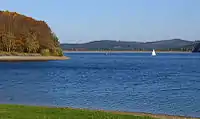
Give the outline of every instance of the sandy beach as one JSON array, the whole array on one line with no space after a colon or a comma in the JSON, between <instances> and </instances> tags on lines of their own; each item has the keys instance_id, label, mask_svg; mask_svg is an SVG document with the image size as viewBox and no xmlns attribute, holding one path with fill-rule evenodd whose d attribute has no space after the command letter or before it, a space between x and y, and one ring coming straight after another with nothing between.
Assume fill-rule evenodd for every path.
<instances>
[{"instance_id":1,"label":"sandy beach","mask_svg":"<svg viewBox=\"0 0 200 119\"><path fill-rule=\"evenodd\" d=\"M59 60L65 60L69 59L69 57L63 56L62 57L56 56L0 56L0 62L13 62L28 61L44 61Z\"/></svg>"}]
</instances>

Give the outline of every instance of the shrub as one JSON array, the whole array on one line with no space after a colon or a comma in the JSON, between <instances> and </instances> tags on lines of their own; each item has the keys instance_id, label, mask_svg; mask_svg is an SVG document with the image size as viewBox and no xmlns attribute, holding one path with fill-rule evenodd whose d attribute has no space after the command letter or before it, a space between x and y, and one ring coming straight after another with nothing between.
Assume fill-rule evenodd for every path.
<instances>
[{"instance_id":1,"label":"shrub","mask_svg":"<svg viewBox=\"0 0 200 119\"><path fill-rule=\"evenodd\" d=\"M40 52L41 55L44 56L50 56L50 53L49 49L42 49Z\"/></svg>"},{"instance_id":2,"label":"shrub","mask_svg":"<svg viewBox=\"0 0 200 119\"><path fill-rule=\"evenodd\" d=\"M61 48L58 47L53 49L52 48L51 52L53 56L63 56L63 52Z\"/></svg>"}]
</instances>

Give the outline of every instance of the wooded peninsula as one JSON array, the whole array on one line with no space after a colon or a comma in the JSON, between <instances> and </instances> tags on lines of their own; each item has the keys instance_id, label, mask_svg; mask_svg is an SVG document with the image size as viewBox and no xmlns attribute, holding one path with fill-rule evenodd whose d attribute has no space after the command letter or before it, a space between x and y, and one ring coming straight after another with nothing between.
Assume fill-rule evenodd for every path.
<instances>
[{"instance_id":1,"label":"wooded peninsula","mask_svg":"<svg viewBox=\"0 0 200 119\"><path fill-rule=\"evenodd\" d=\"M59 39L58 38L54 32L52 32L50 28L45 21L41 21L33 19L32 17L28 17L24 15L15 12L5 11L0 11L0 55L3 56L32 56L36 55L47 56L63 56L63 53L61 48L60 47Z\"/></svg>"}]
</instances>

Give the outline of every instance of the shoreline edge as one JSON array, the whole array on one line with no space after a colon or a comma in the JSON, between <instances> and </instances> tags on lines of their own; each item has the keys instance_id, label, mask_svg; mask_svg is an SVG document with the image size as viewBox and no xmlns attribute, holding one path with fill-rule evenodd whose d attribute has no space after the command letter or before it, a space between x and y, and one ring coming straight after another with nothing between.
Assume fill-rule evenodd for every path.
<instances>
[{"instance_id":1,"label":"shoreline edge","mask_svg":"<svg viewBox=\"0 0 200 119\"><path fill-rule=\"evenodd\" d=\"M0 56L0 62L16 62L31 61L46 61L61 60L66 60L71 59L69 57L65 56Z\"/></svg>"}]
</instances>

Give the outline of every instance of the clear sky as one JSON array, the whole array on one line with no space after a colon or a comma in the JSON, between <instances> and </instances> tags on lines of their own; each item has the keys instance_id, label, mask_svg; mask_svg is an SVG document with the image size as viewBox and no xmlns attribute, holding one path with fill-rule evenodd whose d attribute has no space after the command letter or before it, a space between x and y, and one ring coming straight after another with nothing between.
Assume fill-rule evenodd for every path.
<instances>
[{"instance_id":1,"label":"clear sky","mask_svg":"<svg viewBox=\"0 0 200 119\"><path fill-rule=\"evenodd\" d=\"M1 10L5 10L14 11L30 16L37 19L46 21L54 32L58 35L62 43L78 43L91 41L96 40L110 40L133 41L147 41L164 40L174 38L179 38L187 40L200 40L200 0L2 0L0 4Z\"/></svg>"}]
</instances>

